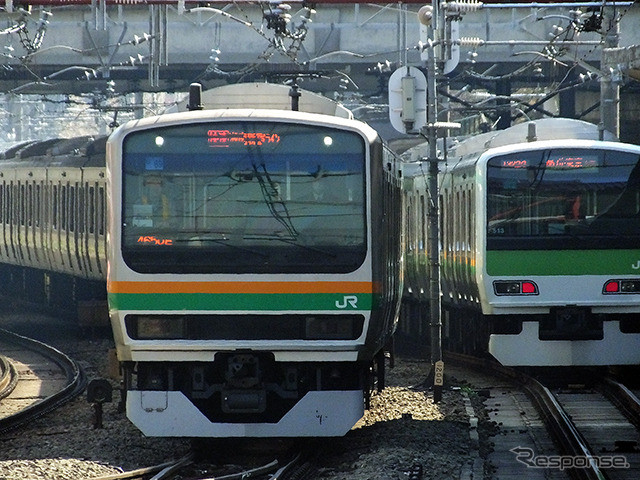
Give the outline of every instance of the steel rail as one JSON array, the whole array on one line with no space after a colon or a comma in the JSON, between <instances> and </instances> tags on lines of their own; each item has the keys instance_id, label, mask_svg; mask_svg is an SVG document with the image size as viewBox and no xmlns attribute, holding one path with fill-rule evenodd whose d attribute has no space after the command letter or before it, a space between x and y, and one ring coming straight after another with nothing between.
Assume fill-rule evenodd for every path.
<instances>
[{"instance_id":1,"label":"steel rail","mask_svg":"<svg viewBox=\"0 0 640 480\"><path fill-rule=\"evenodd\" d=\"M67 380L67 385L61 390L15 414L11 415L0 420L0 435L20 427L35 419L40 417L52 411L71 400L83 392L87 383L84 371L73 359L55 348L42 342L2 329L0 329L2 340L36 352L57 364L65 373Z\"/></svg>"},{"instance_id":2,"label":"steel rail","mask_svg":"<svg viewBox=\"0 0 640 480\"><path fill-rule=\"evenodd\" d=\"M164 475L169 470L171 474L178 468L180 468L192 462L193 456L191 452L177 460L169 461L164 463L152 466L114 474L110 474L98 477L92 477L92 480L124 480L134 478L139 478L147 475L163 473Z\"/></svg>"},{"instance_id":3,"label":"steel rail","mask_svg":"<svg viewBox=\"0 0 640 480\"><path fill-rule=\"evenodd\" d=\"M640 428L640 399L624 385L608 377L603 378L604 393L608 398L626 417L626 418L638 428Z\"/></svg>"},{"instance_id":4,"label":"steel rail","mask_svg":"<svg viewBox=\"0 0 640 480\"><path fill-rule=\"evenodd\" d=\"M15 388L18 382L18 376L17 372L13 363L9 361L6 357L0 355L0 369L2 372L0 375L0 400L8 396Z\"/></svg>"},{"instance_id":5,"label":"steel rail","mask_svg":"<svg viewBox=\"0 0 640 480\"><path fill-rule=\"evenodd\" d=\"M512 380L522 387L542 417L549 432L560 446L562 455L589 458L589 467L572 469L572 476L579 480L603 480L607 478L598 466L587 442L577 429L568 415L549 389L533 378L519 371L504 366L495 361L446 352L446 360L485 372L489 371L498 376Z\"/></svg>"}]
</instances>

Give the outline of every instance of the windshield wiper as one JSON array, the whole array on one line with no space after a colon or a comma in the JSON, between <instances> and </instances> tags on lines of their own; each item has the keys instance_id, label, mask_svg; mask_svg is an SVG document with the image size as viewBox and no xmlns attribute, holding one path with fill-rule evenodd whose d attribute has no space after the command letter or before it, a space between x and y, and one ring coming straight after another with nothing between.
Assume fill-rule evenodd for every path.
<instances>
[{"instance_id":1,"label":"windshield wiper","mask_svg":"<svg viewBox=\"0 0 640 480\"><path fill-rule=\"evenodd\" d=\"M296 237L286 237L266 235L249 235L244 237L245 239L258 240L275 240L292 245L296 246L302 249L322 254L329 257L333 258L337 258L337 255L327 250L303 244L298 243Z\"/></svg>"},{"instance_id":2,"label":"windshield wiper","mask_svg":"<svg viewBox=\"0 0 640 480\"><path fill-rule=\"evenodd\" d=\"M204 236L206 237L193 237L185 241L185 243L193 242L212 243L225 246L231 249L233 249L259 256L263 258L268 258L269 255L253 249L245 247L240 246L232 243L227 243L231 240L225 237L219 238L211 238Z\"/></svg>"}]
</instances>

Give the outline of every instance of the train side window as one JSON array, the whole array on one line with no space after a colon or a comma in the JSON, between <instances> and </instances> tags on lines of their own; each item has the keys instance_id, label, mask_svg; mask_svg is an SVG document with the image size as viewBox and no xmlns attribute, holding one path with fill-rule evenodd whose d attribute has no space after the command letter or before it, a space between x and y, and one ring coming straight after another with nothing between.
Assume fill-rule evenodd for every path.
<instances>
[{"instance_id":1,"label":"train side window","mask_svg":"<svg viewBox=\"0 0 640 480\"><path fill-rule=\"evenodd\" d=\"M88 186L88 199L87 206L88 204L87 221L88 229L89 233L93 234L96 230L95 226L96 226L95 204L96 200L95 193L95 186Z\"/></svg>"},{"instance_id":2,"label":"train side window","mask_svg":"<svg viewBox=\"0 0 640 480\"><path fill-rule=\"evenodd\" d=\"M442 213L440 217L440 232L442 232L442 240L443 250L447 256L451 253L450 242L450 231L449 227L450 209L450 204L449 199L448 190L444 190L440 197L440 212Z\"/></svg>"},{"instance_id":3,"label":"train side window","mask_svg":"<svg viewBox=\"0 0 640 480\"><path fill-rule=\"evenodd\" d=\"M50 210L51 206L50 197L51 188L49 184L43 182L42 191L42 204L41 208L42 212L42 224L43 228L48 228L50 225L49 221L50 215Z\"/></svg>"},{"instance_id":4,"label":"train side window","mask_svg":"<svg viewBox=\"0 0 640 480\"><path fill-rule=\"evenodd\" d=\"M33 220L34 208L34 192L33 183L27 184L26 212L26 216L25 223L29 226L33 226L34 222Z\"/></svg>"},{"instance_id":5,"label":"train side window","mask_svg":"<svg viewBox=\"0 0 640 480\"><path fill-rule=\"evenodd\" d=\"M76 204L76 198L77 188L73 186L69 186L68 189L68 231L73 232L76 228L76 215L77 211Z\"/></svg>"},{"instance_id":6,"label":"train side window","mask_svg":"<svg viewBox=\"0 0 640 480\"><path fill-rule=\"evenodd\" d=\"M42 222L41 216L42 212L42 188L41 183L37 183L35 187L34 210L34 224L36 227L40 227Z\"/></svg>"},{"instance_id":7,"label":"train side window","mask_svg":"<svg viewBox=\"0 0 640 480\"><path fill-rule=\"evenodd\" d=\"M454 228L455 248L455 252L458 253L461 249L461 219L462 217L460 197L460 192L456 190L455 195L454 205L455 211Z\"/></svg>"},{"instance_id":8,"label":"train side window","mask_svg":"<svg viewBox=\"0 0 640 480\"><path fill-rule=\"evenodd\" d=\"M442 192L441 192L438 199L439 203L439 223L440 241L440 245L441 251L446 253L447 243L447 235L444 226L446 223L447 210L444 208L445 202L445 198ZM426 224L425 222L425 228ZM426 232L426 227L425 231Z\"/></svg>"},{"instance_id":9,"label":"train side window","mask_svg":"<svg viewBox=\"0 0 640 480\"><path fill-rule=\"evenodd\" d=\"M62 230L66 230L67 226L67 187L63 185L60 189L60 210L59 208L60 217L59 228Z\"/></svg>"},{"instance_id":10,"label":"train side window","mask_svg":"<svg viewBox=\"0 0 640 480\"><path fill-rule=\"evenodd\" d=\"M461 218L460 218L462 234L463 244L463 250L468 253L469 247L469 238L468 219L469 211L468 213L467 191L463 189L462 194L462 207L461 205L462 213Z\"/></svg>"},{"instance_id":11,"label":"train side window","mask_svg":"<svg viewBox=\"0 0 640 480\"><path fill-rule=\"evenodd\" d=\"M426 241L427 243L426 234L426 211L425 196L420 194L420 231L419 248L422 252L426 250Z\"/></svg>"},{"instance_id":12,"label":"train side window","mask_svg":"<svg viewBox=\"0 0 640 480\"><path fill-rule=\"evenodd\" d=\"M54 185L53 187L52 215L52 227L57 230L59 223L58 215L59 213L59 191L58 186Z\"/></svg>"},{"instance_id":13,"label":"train side window","mask_svg":"<svg viewBox=\"0 0 640 480\"><path fill-rule=\"evenodd\" d=\"M19 199L18 224L24 227L25 223L25 188L24 184L19 183Z\"/></svg>"},{"instance_id":14,"label":"train side window","mask_svg":"<svg viewBox=\"0 0 640 480\"><path fill-rule=\"evenodd\" d=\"M472 192L471 187L468 187L467 198L467 211L468 217L467 222L469 230L468 233L468 250L472 253L474 242L474 229L472 220L474 219L474 216L472 200Z\"/></svg>"},{"instance_id":15,"label":"train side window","mask_svg":"<svg viewBox=\"0 0 640 480\"><path fill-rule=\"evenodd\" d=\"M99 235L104 235L105 231L105 214L106 210L105 205L105 191L104 187L100 186L98 190L98 205L97 212L99 217L98 220L98 231Z\"/></svg>"},{"instance_id":16,"label":"train side window","mask_svg":"<svg viewBox=\"0 0 640 480\"><path fill-rule=\"evenodd\" d=\"M13 193L14 185L11 181L7 187L7 210L6 223L9 224L13 222L13 211L15 206L13 203L14 191Z\"/></svg>"},{"instance_id":17,"label":"train side window","mask_svg":"<svg viewBox=\"0 0 640 480\"><path fill-rule=\"evenodd\" d=\"M6 203L4 200L4 196L5 192L4 183L0 184L0 223L4 223L6 218L5 211L5 207Z\"/></svg>"},{"instance_id":18,"label":"train side window","mask_svg":"<svg viewBox=\"0 0 640 480\"><path fill-rule=\"evenodd\" d=\"M413 216L413 212L412 197L409 197L407 203L407 214L409 219L408 226L408 236L407 243L409 252L414 250L414 224L415 224Z\"/></svg>"},{"instance_id":19,"label":"train side window","mask_svg":"<svg viewBox=\"0 0 640 480\"><path fill-rule=\"evenodd\" d=\"M84 234L87 230L87 214L89 207L87 200L88 198L86 194L87 191L86 184L77 185L77 198L82 201L74 202L74 207L76 211L76 229L80 234Z\"/></svg>"}]
</instances>

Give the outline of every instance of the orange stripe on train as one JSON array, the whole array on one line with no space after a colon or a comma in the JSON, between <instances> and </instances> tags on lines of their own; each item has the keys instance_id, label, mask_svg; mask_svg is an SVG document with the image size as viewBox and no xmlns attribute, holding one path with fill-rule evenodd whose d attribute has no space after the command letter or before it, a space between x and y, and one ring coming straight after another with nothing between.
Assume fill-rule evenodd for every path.
<instances>
[{"instance_id":1,"label":"orange stripe on train","mask_svg":"<svg viewBox=\"0 0 640 480\"><path fill-rule=\"evenodd\" d=\"M108 293L134 293L138 294L153 293L200 293L223 294L245 293L254 294L295 294L318 293L373 293L381 290L379 285L369 282L232 282L161 282L111 281L108 285Z\"/></svg>"}]
</instances>

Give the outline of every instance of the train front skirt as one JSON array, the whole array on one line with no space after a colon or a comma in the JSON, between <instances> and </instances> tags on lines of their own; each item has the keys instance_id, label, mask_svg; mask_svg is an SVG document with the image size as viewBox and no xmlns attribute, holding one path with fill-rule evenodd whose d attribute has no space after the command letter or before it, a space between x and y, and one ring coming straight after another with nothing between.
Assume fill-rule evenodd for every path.
<instances>
[{"instance_id":1,"label":"train front skirt","mask_svg":"<svg viewBox=\"0 0 640 480\"><path fill-rule=\"evenodd\" d=\"M337 437L345 435L364 414L364 396L362 390L350 391L309 391L278 423L213 423L200 412L181 391L149 391L133 390L127 392L126 408L128 417L146 436L173 437Z\"/></svg>"},{"instance_id":2,"label":"train front skirt","mask_svg":"<svg viewBox=\"0 0 640 480\"><path fill-rule=\"evenodd\" d=\"M620 330L618 321L611 321L603 322L603 340L539 340L538 322L524 322L522 324L522 332L517 335L491 334L489 342L489 352L504 365L517 366L553 366L590 365L636 365L640 363L640 334L624 334Z\"/></svg>"}]
</instances>

